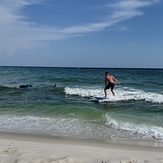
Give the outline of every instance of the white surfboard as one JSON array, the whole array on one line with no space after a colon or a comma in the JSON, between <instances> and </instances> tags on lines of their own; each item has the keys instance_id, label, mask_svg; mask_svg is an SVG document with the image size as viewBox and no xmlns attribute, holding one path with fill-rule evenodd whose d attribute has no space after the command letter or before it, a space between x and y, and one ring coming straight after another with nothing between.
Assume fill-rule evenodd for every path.
<instances>
[{"instance_id":1,"label":"white surfboard","mask_svg":"<svg viewBox=\"0 0 163 163\"><path fill-rule=\"evenodd\" d=\"M107 98L103 97L93 96L92 98L91 96L91 101L96 102L102 102L107 101Z\"/></svg>"}]
</instances>

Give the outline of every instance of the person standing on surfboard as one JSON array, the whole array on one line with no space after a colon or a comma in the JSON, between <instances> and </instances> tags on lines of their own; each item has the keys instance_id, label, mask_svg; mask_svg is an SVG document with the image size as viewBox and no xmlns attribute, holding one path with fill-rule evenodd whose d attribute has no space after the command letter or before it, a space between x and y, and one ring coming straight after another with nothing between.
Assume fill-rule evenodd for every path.
<instances>
[{"instance_id":1,"label":"person standing on surfboard","mask_svg":"<svg viewBox=\"0 0 163 163\"><path fill-rule=\"evenodd\" d=\"M121 83L115 78L108 73L110 72L105 72L105 89L104 87L105 98L107 98L107 89L110 89L111 87L111 91L114 96L115 96L115 94L113 90L114 88L115 83L113 82L115 81L119 84Z\"/></svg>"}]
</instances>

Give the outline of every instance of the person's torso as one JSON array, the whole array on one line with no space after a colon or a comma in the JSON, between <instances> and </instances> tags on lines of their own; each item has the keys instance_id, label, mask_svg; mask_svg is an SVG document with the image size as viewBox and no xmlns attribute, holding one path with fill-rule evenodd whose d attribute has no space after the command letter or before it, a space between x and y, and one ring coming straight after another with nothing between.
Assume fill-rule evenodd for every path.
<instances>
[{"instance_id":1,"label":"person's torso","mask_svg":"<svg viewBox=\"0 0 163 163\"><path fill-rule=\"evenodd\" d=\"M108 75L107 74L106 79L108 82L113 83L114 82L113 77L114 76Z\"/></svg>"}]
</instances>

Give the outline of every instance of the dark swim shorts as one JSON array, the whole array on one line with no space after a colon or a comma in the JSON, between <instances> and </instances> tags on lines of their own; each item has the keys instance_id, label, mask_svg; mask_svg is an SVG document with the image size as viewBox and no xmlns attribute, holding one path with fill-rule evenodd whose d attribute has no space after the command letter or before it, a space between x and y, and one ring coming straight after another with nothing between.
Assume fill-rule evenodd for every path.
<instances>
[{"instance_id":1,"label":"dark swim shorts","mask_svg":"<svg viewBox=\"0 0 163 163\"><path fill-rule=\"evenodd\" d=\"M115 84L111 82L109 82L105 87L105 89L107 89L111 88L112 91L114 88L114 86Z\"/></svg>"}]
</instances>

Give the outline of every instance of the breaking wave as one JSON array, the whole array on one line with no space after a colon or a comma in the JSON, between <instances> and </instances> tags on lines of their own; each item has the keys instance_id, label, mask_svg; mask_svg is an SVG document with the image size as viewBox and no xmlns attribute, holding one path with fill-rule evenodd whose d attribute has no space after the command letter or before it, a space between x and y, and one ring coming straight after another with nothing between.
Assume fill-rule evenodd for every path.
<instances>
[{"instance_id":1,"label":"breaking wave","mask_svg":"<svg viewBox=\"0 0 163 163\"><path fill-rule=\"evenodd\" d=\"M142 135L145 139L145 137L148 138L153 138L158 140L163 141L163 128L158 126L153 126L145 124L136 124L131 122L116 120L117 119L110 117L107 113L104 117L105 121L104 125L105 125L114 129L120 132L121 132L121 136L123 131L124 133L125 131L125 135L127 131L130 135L132 135L136 134L137 135ZM117 137L118 133L117 135L115 135L113 136ZM129 136L128 134L127 136Z\"/></svg>"},{"instance_id":2,"label":"breaking wave","mask_svg":"<svg viewBox=\"0 0 163 163\"><path fill-rule=\"evenodd\" d=\"M159 103L159 104L163 103L163 95L158 93L152 92L146 92L142 90L128 88L126 87L124 88L117 88L115 92L116 94L116 96L112 96L108 89L108 94L109 98L106 100L104 101L120 101L137 100L142 100L153 103ZM98 88L95 89L91 88L75 88L65 87L64 92L69 95L75 95L83 97L87 97L96 96L103 97L104 95L103 90Z\"/></svg>"}]
</instances>

